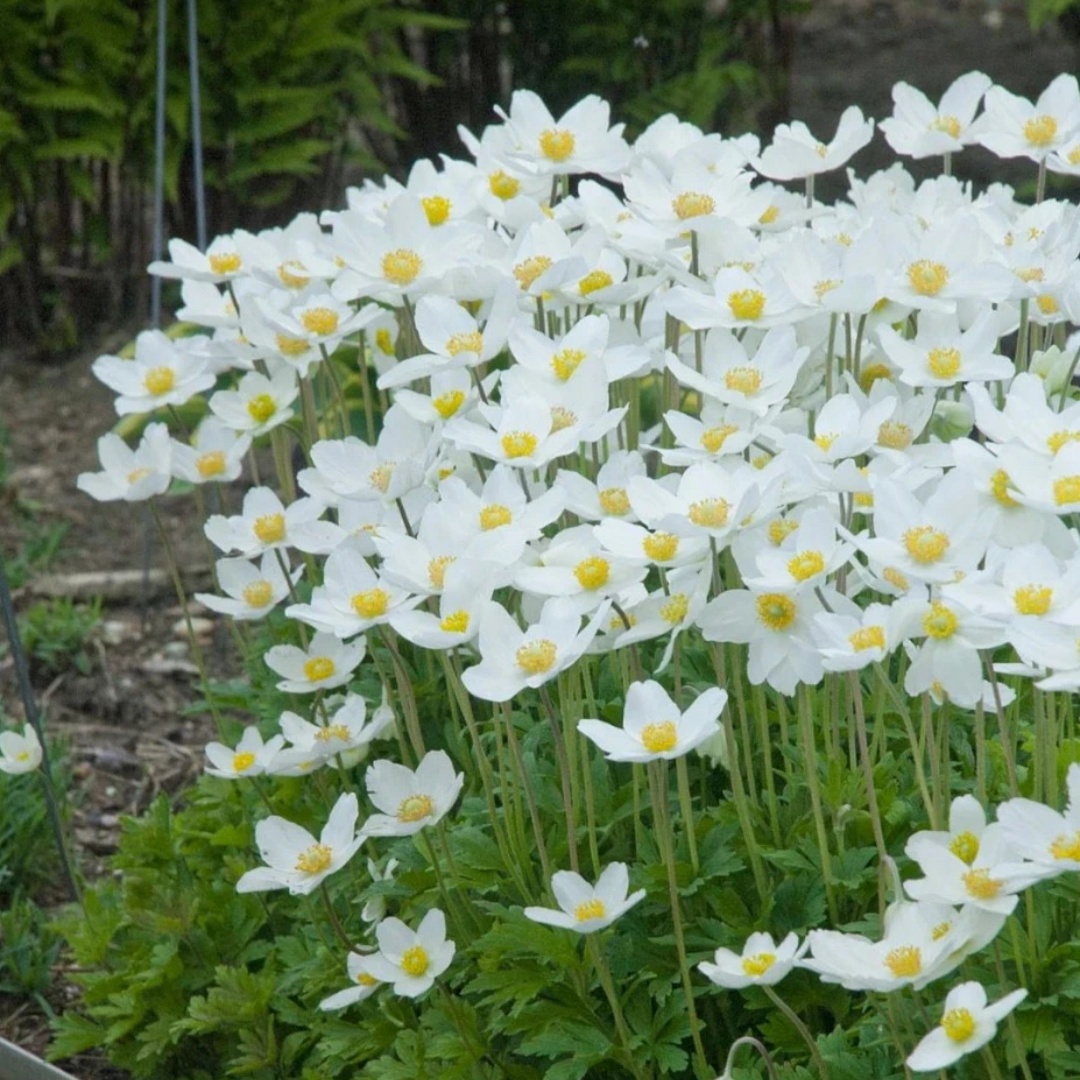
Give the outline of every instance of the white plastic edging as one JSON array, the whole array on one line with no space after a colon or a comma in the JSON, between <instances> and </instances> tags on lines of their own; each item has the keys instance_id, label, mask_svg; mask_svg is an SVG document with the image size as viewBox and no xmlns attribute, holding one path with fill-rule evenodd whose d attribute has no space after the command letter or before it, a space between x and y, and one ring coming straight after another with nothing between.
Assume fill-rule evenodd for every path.
<instances>
[{"instance_id":1,"label":"white plastic edging","mask_svg":"<svg viewBox=\"0 0 1080 1080\"><path fill-rule=\"evenodd\" d=\"M69 1074L21 1049L8 1041L0 1038L0 1080L77 1080Z\"/></svg>"}]
</instances>

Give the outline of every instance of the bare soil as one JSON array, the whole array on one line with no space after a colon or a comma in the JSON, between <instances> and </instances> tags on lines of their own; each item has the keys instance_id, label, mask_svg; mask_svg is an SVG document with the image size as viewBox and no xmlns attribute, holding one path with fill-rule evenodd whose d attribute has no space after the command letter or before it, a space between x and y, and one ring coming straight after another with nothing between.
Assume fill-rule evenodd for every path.
<instances>
[{"instance_id":1,"label":"bare soil","mask_svg":"<svg viewBox=\"0 0 1080 1080\"><path fill-rule=\"evenodd\" d=\"M91 879L109 873L108 856L116 847L120 816L140 813L160 790L178 798L203 767L202 747L214 735L207 717L187 712L198 696L198 683L175 595L158 589L109 605L89 645L90 673L34 667L35 688L51 731L67 748L73 771L74 835L82 871ZM1021 3L984 0L817 0L799 23L792 79L793 114L823 137L830 137L842 109L853 102L879 120L891 113L890 86L901 78L935 96L964 71L980 69L1013 91L1034 98L1058 72L1077 70L1078 46L1055 24L1031 34ZM92 347L60 366L45 367L0 348L0 423L9 435L9 479L0 490L0 553L8 561L51 524L67 525L67 535L51 571L76 572L164 567L161 545L139 506L95 503L74 489L77 473L98 470L95 441L116 422L109 391L94 380L88 367L97 354L117 351L132 336L133 328L104 334ZM211 563L191 496L166 500L163 513L182 566L196 570ZM49 1036L42 1012L24 1000L0 997L0 1035L42 1054ZM1000 178L1019 185L1032 180L1026 163L1005 167L979 149L970 149L957 157L954 172L981 185ZM10 658L0 651L0 706L9 718L22 722ZM81 1080L123 1080L124 1075L93 1055L64 1063ZM889 164L893 157L880 136L852 162L860 175ZM200 627L218 670L229 669L228 648L221 626L209 621ZM53 1008L64 1008L73 996L60 971L53 997ZM23 608L34 601L33 581L16 597Z\"/></svg>"}]
</instances>

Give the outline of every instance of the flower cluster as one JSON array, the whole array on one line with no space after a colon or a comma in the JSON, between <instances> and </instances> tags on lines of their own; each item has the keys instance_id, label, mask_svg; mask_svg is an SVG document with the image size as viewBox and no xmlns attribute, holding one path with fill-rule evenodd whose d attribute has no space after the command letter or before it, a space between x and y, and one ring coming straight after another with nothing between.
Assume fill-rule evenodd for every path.
<instances>
[{"instance_id":1,"label":"flower cluster","mask_svg":"<svg viewBox=\"0 0 1080 1080\"><path fill-rule=\"evenodd\" d=\"M707 134L665 116L629 143L602 100L588 97L557 120L532 93L518 91L498 124L462 136L472 161L419 162L406 178L349 189L347 207L254 235L239 229L202 253L177 240L151 271L180 281L189 336L139 335L133 359L101 358L94 373L116 391L119 415L205 400L205 419L184 443L153 422L134 451L112 434L99 442L103 472L78 478L94 498L136 500L163 494L173 479L195 484L235 480L256 444L273 447L279 488L254 482L235 512L207 520L220 589L198 599L244 624L291 622L294 642L270 647L263 659L298 703L271 737L251 726L234 746L213 742L206 751L216 777L299 776L331 763L347 773L392 723L417 768L377 759L364 775L373 812L359 828L357 794L342 793L320 838L278 816L259 823L256 835L266 867L248 871L237 888L313 891L362 845L442 827L468 780L506 810L485 768L428 749L402 657L403 642L440 658L454 715L471 724L474 699L513 729L509 701L540 702L566 810L569 869L548 876L551 907L523 903L527 919L584 933L607 927L641 899L626 863L609 859L595 887L579 872L576 759L590 743L638 786L644 765L682 951L667 770L672 761L689 855L697 871L693 815L714 797L690 786L686 755L720 757L734 777L746 762L752 714L769 730L763 689L806 702L817 685L849 710L851 757L865 765L863 795L880 836L863 712L862 687L883 681L894 713L923 708L918 754L934 744L934 709L1004 716L1025 678L1037 694L1080 689L1080 409L1071 382L1080 352L1080 209L1045 195L1047 173L1080 174L1080 87L1061 75L1033 105L975 73L959 79L936 106L904 83L894 88L895 114L879 126L899 155L945 157L945 174L918 184L900 165L851 183L847 199L830 205L815 199L813 177L841 167L873 137L874 122L850 108L827 144L799 124L779 126L770 143ZM819 927L805 941L755 932L740 954L724 947L698 968L720 987L772 986L797 967L852 990L920 989L993 940L1025 887L1080 866L1080 766L1069 772L1069 810L1018 797L1015 731L999 747L1013 790L992 825L969 795L951 802L950 830L913 834L906 853L923 873L887 911L880 940ZM322 1002L337 1009L387 983L404 996L424 994L455 956L442 909L428 909L415 931L393 916L376 921L377 952L348 954L351 987ZM951 992L941 1026L909 1056L911 1069L938 1069L989 1040L1022 991L988 1007L981 985ZM1038 164L1035 206L999 184L981 193L949 174L953 156L972 144ZM354 686L380 650L379 677L400 699L369 719ZM621 727L600 718L591 673L622 672ZM1043 748L1034 754L1039 796L1056 790ZM306 466L291 474L287 432L305 445ZM948 795L948 769L932 792L941 815ZM818 737L802 712L804 757ZM702 661L684 683L683 651Z\"/></svg>"}]
</instances>

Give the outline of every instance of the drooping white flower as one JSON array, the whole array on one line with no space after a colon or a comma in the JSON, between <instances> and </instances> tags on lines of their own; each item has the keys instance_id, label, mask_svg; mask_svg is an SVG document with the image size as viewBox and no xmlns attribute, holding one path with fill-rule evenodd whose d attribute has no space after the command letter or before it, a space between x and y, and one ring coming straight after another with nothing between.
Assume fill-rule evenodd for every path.
<instances>
[{"instance_id":1,"label":"drooping white flower","mask_svg":"<svg viewBox=\"0 0 1080 1080\"><path fill-rule=\"evenodd\" d=\"M971 980L954 988L946 997L942 1019L939 1025L922 1039L906 1061L907 1067L917 1072L935 1072L946 1069L964 1056L980 1049L994 1038L998 1024L1026 998L1028 991L1022 988L1011 992L992 1004L988 1004L986 991L980 983Z\"/></svg>"},{"instance_id":2,"label":"drooping white flower","mask_svg":"<svg viewBox=\"0 0 1080 1080\"><path fill-rule=\"evenodd\" d=\"M39 767L43 759L42 746L32 725L25 724L22 736L12 729L0 733L0 771L13 775L31 772Z\"/></svg>"},{"instance_id":3,"label":"drooping white flower","mask_svg":"<svg viewBox=\"0 0 1080 1080\"><path fill-rule=\"evenodd\" d=\"M1074 762L1069 768L1067 776L1068 799L1064 812L1058 812L1036 801L1022 798L1013 798L998 806L998 820L1007 839L1020 856L1044 870L1047 877L1070 871L1080 870L1080 764Z\"/></svg>"},{"instance_id":4,"label":"drooping white flower","mask_svg":"<svg viewBox=\"0 0 1080 1080\"><path fill-rule=\"evenodd\" d=\"M447 970L455 954L455 942L446 939L445 916L439 909L431 909L424 917L414 932L398 918L384 918L375 928L379 951L368 958L367 971L381 982L390 984L397 995L413 998L420 996L432 987L436 978Z\"/></svg>"},{"instance_id":5,"label":"drooping white flower","mask_svg":"<svg viewBox=\"0 0 1080 1080\"><path fill-rule=\"evenodd\" d=\"M237 891L242 893L287 888L293 895L310 893L328 876L344 866L363 842L364 836L354 832L359 810L356 794L350 792L339 797L332 810L318 840L305 829L279 816L272 816L257 822L255 832L260 854L267 866L248 871L237 881Z\"/></svg>"},{"instance_id":6,"label":"drooping white flower","mask_svg":"<svg viewBox=\"0 0 1080 1080\"><path fill-rule=\"evenodd\" d=\"M363 1000L370 996L378 989L380 982L370 971L371 956L350 951L347 958L347 972L351 982L350 986L327 997L320 1001L318 1006L321 1011L336 1011Z\"/></svg>"},{"instance_id":7,"label":"drooping white flower","mask_svg":"<svg viewBox=\"0 0 1080 1080\"><path fill-rule=\"evenodd\" d=\"M656 760L672 760L690 752L719 730L718 719L727 701L727 692L717 687L711 687L701 694L685 712L681 711L664 688L654 680L631 683L627 691L621 728L596 719L583 719L578 722L577 729L599 747L612 762L644 762Z\"/></svg>"},{"instance_id":8,"label":"drooping white flower","mask_svg":"<svg viewBox=\"0 0 1080 1080\"><path fill-rule=\"evenodd\" d=\"M166 424L154 423L147 426L137 447L133 449L118 435L111 432L98 438L97 448L103 471L96 473L87 472L79 474L75 486L98 501L142 501L163 493L168 489L171 479L171 442Z\"/></svg>"},{"instance_id":9,"label":"drooping white flower","mask_svg":"<svg viewBox=\"0 0 1080 1080\"><path fill-rule=\"evenodd\" d=\"M532 921L585 934L606 928L645 896L645 890L641 889L629 895L629 875L627 865L616 861L605 868L594 886L579 874L571 871L559 871L552 875L551 889L560 910L537 907L526 907L523 914Z\"/></svg>"},{"instance_id":10,"label":"drooping white flower","mask_svg":"<svg viewBox=\"0 0 1080 1080\"><path fill-rule=\"evenodd\" d=\"M320 690L334 689L347 683L366 653L366 641L361 638L351 644L346 644L333 634L319 632L314 635L306 650L294 645L277 645L268 650L264 659L269 668L284 678L276 685L278 689L288 693L310 693Z\"/></svg>"}]
</instances>

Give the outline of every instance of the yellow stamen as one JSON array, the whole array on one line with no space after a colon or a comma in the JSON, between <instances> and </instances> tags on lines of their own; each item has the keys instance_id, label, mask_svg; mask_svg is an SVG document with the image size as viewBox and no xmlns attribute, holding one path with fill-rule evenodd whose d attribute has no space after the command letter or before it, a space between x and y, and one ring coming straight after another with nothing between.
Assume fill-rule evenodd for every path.
<instances>
[{"instance_id":1,"label":"yellow stamen","mask_svg":"<svg viewBox=\"0 0 1080 1080\"><path fill-rule=\"evenodd\" d=\"M501 445L506 458L513 459L530 456L536 449L538 442L537 436L529 432L516 431L505 434L501 439Z\"/></svg>"},{"instance_id":2,"label":"yellow stamen","mask_svg":"<svg viewBox=\"0 0 1080 1080\"><path fill-rule=\"evenodd\" d=\"M248 750L234 753L232 761L233 771L237 773L242 773L249 769L255 763L256 755Z\"/></svg>"},{"instance_id":3,"label":"yellow stamen","mask_svg":"<svg viewBox=\"0 0 1080 1080\"><path fill-rule=\"evenodd\" d=\"M550 128L543 131L539 138L539 147L542 154L547 158L557 163L565 162L574 152L576 143L575 137L572 132L567 129Z\"/></svg>"},{"instance_id":4,"label":"yellow stamen","mask_svg":"<svg viewBox=\"0 0 1080 1080\"><path fill-rule=\"evenodd\" d=\"M966 864L970 866L974 861L978 854L980 846L979 839L969 831L964 831L955 836L949 845L949 851Z\"/></svg>"},{"instance_id":5,"label":"yellow stamen","mask_svg":"<svg viewBox=\"0 0 1080 1080\"><path fill-rule=\"evenodd\" d=\"M394 342L391 333L387 328L384 327L377 330L375 334L375 343L377 348L385 355L389 356L394 354L395 350Z\"/></svg>"},{"instance_id":6,"label":"yellow stamen","mask_svg":"<svg viewBox=\"0 0 1080 1080\"><path fill-rule=\"evenodd\" d=\"M252 527L256 537L264 544L273 544L278 543L284 539L286 532L286 521L284 515L279 512L257 516Z\"/></svg>"},{"instance_id":7,"label":"yellow stamen","mask_svg":"<svg viewBox=\"0 0 1080 1080\"><path fill-rule=\"evenodd\" d=\"M358 592L351 597L350 606L357 616L366 620L379 618L386 613L391 596L383 589L378 587L369 590Z\"/></svg>"},{"instance_id":8,"label":"yellow stamen","mask_svg":"<svg viewBox=\"0 0 1080 1080\"><path fill-rule=\"evenodd\" d=\"M504 201L514 198L520 191L520 181L501 170L498 170L488 176L489 189L494 196Z\"/></svg>"},{"instance_id":9,"label":"yellow stamen","mask_svg":"<svg viewBox=\"0 0 1080 1080\"><path fill-rule=\"evenodd\" d=\"M841 282L837 279L824 279L817 282L814 286L814 292L817 299L820 300L828 293L840 286Z\"/></svg>"},{"instance_id":10,"label":"yellow stamen","mask_svg":"<svg viewBox=\"0 0 1080 1080\"><path fill-rule=\"evenodd\" d=\"M615 282L611 274L601 269L597 269L589 273L578 282L578 287L582 296L587 296L592 293L610 286Z\"/></svg>"},{"instance_id":11,"label":"yellow stamen","mask_svg":"<svg viewBox=\"0 0 1080 1080\"><path fill-rule=\"evenodd\" d=\"M969 895L976 899L985 900L993 899L999 895L1004 884L1001 880L990 878L990 870L984 868L971 870L963 875L962 880Z\"/></svg>"},{"instance_id":12,"label":"yellow stamen","mask_svg":"<svg viewBox=\"0 0 1080 1080\"><path fill-rule=\"evenodd\" d=\"M766 593L757 597L755 602L756 610L759 620L769 629L776 632L786 631L795 621L797 614L796 604L789 597L776 593Z\"/></svg>"},{"instance_id":13,"label":"yellow stamen","mask_svg":"<svg viewBox=\"0 0 1080 1080\"><path fill-rule=\"evenodd\" d=\"M888 365L882 362L875 362L864 367L860 373L858 381L861 389L867 394L875 382L881 379L892 381L892 373Z\"/></svg>"},{"instance_id":14,"label":"yellow stamen","mask_svg":"<svg viewBox=\"0 0 1080 1080\"><path fill-rule=\"evenodd\" d=\"M426 950L420 945L414 945L403 953L400 962L400 966L405 973L414 977L421 977L426 973L430 965L430 961Z\"/></svg>"},{"instance_id":15,"label":"yellow stamen","mask_svg":"<svg viewBox=\"0 0 1080 1080\"><path fill-rule=\"evenodd\" d=\"M967 1041L974 1033L976 1029L975 1019L967 1008L955 1008L947 1011L942 1018L941 1026L950 1040L959 1043Z\"/></svg>"},{"instance_id":16,"label":"yellow stamen","mask_svg":"<svg viewBox=\"0 0 1080 1080\"><path fill-rule=\"evenodd\" d=\"M741 964L744 974L750 977L759 977L767 973L775 963L776 957L774 953L763 952L742 958Z\"/></svg>"},{"instance_id":17,"label":"yellow stamen","mask_svg":"<svg viewBox=\"0 0 1080 1080\"><path fill-rule=\"evenodd\" d=\"M340 320L338 313L327 307L316 307L304 310L300 316L301 323L307 332L321 336L327 336L334 333L338 328Z\"/></svg>"},{"instance_id":18,"label":"yellow stamen","mask_svg":"<svg viewBox=\"0 0 1080 1080\"><path fill-rule=\"evenodd\" d=\"M441 195L435 195L421 198L421 203L429 224L434 227L441 226L449 219L452 207L451 200Z\"/></svg>"},{"instance_id":19,"label":"yellow stamen","mask_svg":"<svg viewBox=\"0 0 1080 1080\"><path fill-rule=\"evenodd\" d=\"M350 737L349 729L344 724L334 724L320 728L315 735L315 739L320 742L328 743L334 740L345 742L349 741Z\"/></svg>"},{"instance_id":20,"label":"yellow stamen","mask_svg":"<svg viewBox=\"0 0 1080 1080\"><path fill-rule=\"evenodd\" d=\"M1053 587L1044 586L1028 585L1015 589L1013 596L1013 600L1016 611L1022 615L1033 615L1040 616L1044 615L1049 611L1053 598Z\"/></svg>"},{"instance_id":21,"label":"yellow stamen","mask_svg":"<svg viewBox=\"0 0 1080 1080\"><path fill-rule=\"evenodd\" d=\"M516 665L531 676L546 673L555 665L557 658L557 648L554 642L547 639L538 639L521 645L516 651L515 658Z\"/></svg>"},{"instance_id":22,"label":"yellow stamen","mask_svg":"<svg viewBox=\"0 0 1080 1080\"><path fill-rule=\"evenodd\" d=\"M301 356L309 350L311 344L305 339L292 337L278 333L275 336L275 342L277 350L284 356L293 358Z\"/></svg>"},{"instance_id":23,"label":"yellow stamen","mask_svg":"<svg viewBox=\"0 0 1080 1080\"><path fill-rule=\"evenodd\" d=\"M642 730L640 737L643 745L650 753L659 754L674 749L678 741L676 724L669 720L661 722L647 724Z\"/></svg>"},{"instance_id":24,"label":"yellow stamen","mask_svg":"<svg viewBox=\"0 0 1080 1080\"><path fill-rule=\"evenodd\" d=\"M551 433L555 433L566 429L575 425L578 421L577 415L565 406L556 405L551 407Z\"/></svg>"},{"instance_id":25,"label":"yellow stamen","mask_svg":"<svg viewBox=\"0 0 1080 1080\"><path fill-rule=\"evenodd\" d=\"M689 607L689 596L685 593L674 593L670 598L659 610L660 617L673 626L680 624L685 620Z\"/></svg>"},{"instance_id":26,"label":"yellow stamen","mask_svg":"<svg viewBox=\"0 0 1080 1080\"><path fill-rule=\"evenodd\" d=\"M791 519L777 518L770 523L768 527L768 537L771 544L778 546L790 535L798 529L798 521Z\"/></svg>"},{"instance_id":27,"label":"yellow stamen","mask_svg":"<svg viewBox=\"0 0 1080 1080\"><path fill-rule=\"evenodd\" d=\"M382 262L382 270L384 278L392 284L402 287L410 285L419 275L423 267L423 260L416 252L408 249L395 249L384 256Z\"/></svg>"},{"instance_id":28,"label":"yellow stamen","mask_svg":"<svg viewBox=\"0 0 1080 1080\"><path fill-rule=\"evenodd\" d=\"M915 562L924 565L935 563L942 558L950 546L950 541L946 533L927 525L909 528L902 537L907 552Z\"/></svg>"},{"instance_id":29,"label":"yellow stamen","mask_svg":"<svg viewBox=\"0 0 1080 1080\"><path fill-rule=\"evenodd\" d=\"M991 493L998 503L1009 508L1014 508L1021 505L1007 492L1011 482L1006 470L998 469L990 476L990 485Z\"/></svg>"},{"instance_id":30,"label":"yellow stamen","mask_svg":"<svg viewBox=\"0 0 1080 1080\"><path fill-rule=\"evenodd\" d=\"M305 288L310 283L310 278L302 273L296 273L295 271L305 271L306 267L298 260L288 260L278 266L277 274L282 284L291 289L297 290Z\"/></svg>"},{"instance_id":31,"label":"yellow stamen","mask_svg":"<svg viewBox=\"0 0 1080 1080\"><path fill-rule=\"evenodd\" d=\"M597 898L592 898L577 905L574 911L575 918L579 922L583 922L604 917L606 913L606 909L603 901Z\"/></svg>"},{"instance_id":32,"label":"yellow stamen","mask_svg":"<svg viewBox=\"0 0 1080 1080\"><path fill-rule=\"evenodd\" d=\"M463 352L481 353L483 348L483 337L481 332L477 331L454 334L446 343L446 352L451 356L456 356Z\"/></svg>"},{"instance_id":33,"label":"yellow stamen","mask_svg":"<svg viewBox=\"0 0 1080 1080\"><path fill-rule=\"evenodd\" d=\"M397 816L400 821L407 823L413 823L421 820L431 815L434 809L434 804L432 798L425 794L413 794L403 800L398 809Z\"/></svg>"},{"instance_id":34,"label":"yellow stamen","mask_svg":"<svg viewBox=\"0 0 1080 1080\"><path fill-rule=\"evenodd\" d=\"M444 617L439 624L439 629L444 632L453 633L463 633L467 632L470 620L468 612L462 609L460 609Z\"/></svg>"},{"instance_id":35,"label":"yellow stamen","mask_svg":"<svg viewBox=\"0 0 1080 1080\"><path fill-rule=\"evenodd\" d=\"M1059 506L1080 502L1080 475L1072 475L1055 480L1053 486L1054 503Z\"/></svg>"},{"instance_id":36,"label":"yellow stamen","mask_svg":"<svg viewBox=\"0 0 1080 1080\"><path fill-rule=\"evenodd\" d=\"M428 568L428 572L429 580L433 587L441 590L444 586L446 568L456 560L456 556L452 555L443 555L436 557L429 561Z\"/></svg>"},{"instance_id":37,"label":"yellow stamen","mask_svg":"<svg viewBox=\"0 0 1080 1080\"><path fill-rule=\"evenodd\" d=\"M1023 134L1028 143L1037 148L1044 148L1052 143L1058 131L1058 125L1056 119L1052 116L1044 114L1030 119L1023 124Z\"/></svg>"},{"instance_id":38,"label":"yellow stamen","mask_svg":"<svg viewBox=\"0 0 1080 1080\"><path fill-rule=\"evenodd\" d=\"M610 516L623 516L631 510L630 503L626 489L619 487L611 487L599 491L598 496L599 505L604 514Z\"/></svg>"},{"instance_id":39,"label":"yellow stamen","mask_svg":"<svg viewBox=\"0 0 1080 1080\"><path fill-rule=\"evenodd\" d=\"M442 419L449 419L458 411L465 399L465 393L460 390L450 390L432 399L433 406Z\"/></svg>"},{"instance_id":40,"label":"yellow stamen","mask_svg":"<svg viewBox=\"0 0 1080 1080\"><path fill-rule=\"evenodd\" d=\"M387 492L392 478L396 462L386 462L373 469L368 478L370 486L384 494Z\"/></svg>"},{"instance_id":41,"label":"yellow stamen","mask_svg":"<svg viewBox=\"0 0 1080 1080\"><path fill-rule=\"evenodd\" d=\"M1070 837L1066 835L1058 836L1050 845L1050 853L1054 859L1061 860L1080 861L1080 829Z\"/></svg>"},{"instance_id":42,"label":"yellow stamen","mask_svg":"<svg viewBox=\"0 0 1080 1080\"><path fill-rule=\"evenodd\" d=\"M331 863L333 854L331 848L321 843L315 843L299 854L297 858L295 869L303 873L316 874L327 870Z\"/></svg>"},{"instance_id":43,"label":"yellow stamen","mask_svg":"<svg viewBox=\"0 0 1080 1080\"><path fill-rule=\"evenodd\" d=\"M1048 317L1057 314L1060 310L1060 306L1054 297L1049 294L1041 294L1036 299L1036 304L1041 314Z\"/></svg>"},{"instance_id":44,"label":"yellow stamen","mask_svg":"<svg viewBox=\"0 0 1080 1080\"><path fill-rule=\"evenodd\" d=\"M260 425L264 424L277 412L277 405L271 396L267 393L262 393L250 399L247 404L247 412L256 423Z\"/></svg>"},{"instance_id":45,"label":"yellow stamen","mask_svg":"<svg viewBox=\"0 0 1080 1080\"><path fill-rule=\"evenodd\" d=\"M224 451L217 450L207 452L198 456L195 462L197 472L205 479L220 475L226 471L226 455Z\"/></svg>"},{"instance_id":46,"label":"yellow stamen","mask_svg":"<svg viewBox=\"0 0 1080 1080\"><path fill-rule=\"evenodd\" d=\"M759 217L758 222L761 225L766 225L774 223L780 217L780 211L778 207L774 205L770 205Z\"/></svg>"},{"instance_id":47,"label":"yellow stamen","mask_svg":"<svg viewBox=\"0 0 1080 1080\"><path fill-rule=\"evenodd\" d=\"M252 582L243 588L241 594L245 603L254 608L263 608L270 604L273 598L273 589L271 583L264 579Z\"/></svg>"},{"instance_id":48,"label":"yellow stamen","mask_svg":"<svg viewBox=\"0 0 1080 1080\"><path fill-rule=\"evenodd\" d=\"M937 640L947 640L954 635L960 623L953 611L940 601L936 601L931 604L930 611L923 617L923 628L927 635Z\"/></svg>"},{"instance_id":49,"label":"yellow stamen","mask_svg":"<svg viewBox=\"0 0 1080 1080\"><path fill-rule=\"evenodd\" d=\"M882 575L883 579L901 592L907 592L910 587L907 577L895 567L888 567L883 570Z\"/></svg>"},{"instance_id":50,"label":"yellow stamen","mask_svg":"<svg viewBox=\"0 0 1080 1080\"><path fill-rule=\"evenodd\" d=\"M552 261L550 257L543 255L537 255L528 258L514 266L513 274L521 289L526 292L540 276L552 266Z\"/></svg>"},{"instance_id":51,"label":"yellow stamen","mask_svg":"<svg viewBox=\"0 0 1080 1080\"><path fill-rule=\"evenodd\" d=\"M680 540L676 535L666 532L660 532L646 536L642 541L642 548L647 557L658 562L664 562L669 561L675 557L678 551Z\"/></svg>"},{"instance_id":52,"label":"yellow stamen","mask_svg":"<svg viewBox=\"0 0 1080 1080\"><path fill-rule=\"evenodd\" d=\"M940 379L951 379L957 374L961 366L961 352L955 348L934 348L927 354L927 367L933 376Z\"/></svg>"},{"instance_id":53,"label":"yellow stamen","mask_svg":"<svg viewBox=\"0 0 1080 1080\"><path fill-rule=\"evenodd\" d=\"M948 135L954 139L958 139L961 131L961 125L959 120L955 115L945 114L936 117L929 126L929 130L934 130L942 132Z\"/></svg>"},{"instance_id":54,"label":"yellow stamen","mask_svg":"<svg viewBox=\"0 0 1080 1080\"><path fill-rule=\"evenodd\" d=\"M604 558L597 556L593 556L580 561L574 569L575 577L583 589L594 590L602 587L608 581L610 574L610 563Z\"/></svg>"},{"instance_id":55,"label":"yellow stamen","mask_svg":"<svg viewBox=\"0 0 1080 1080\"><path fill-rule=\"evenodd\" d=\"M144 387L148 393L154 396L159 396L169 393L175 386L175 372L173 368L166 366L158 366L148 370L144 378Z\"/></svg>"},{"instance_id":56,"label":"yellow stamen","mask_svg":"<svg viewBox=\"0 0 1080 1080\"><path fill-rule=\"evenodd\" d=\"M764 311L766 300L765 294L761 291L756 289L746 289L731 292L726 300L734 318L741 321L756 321L761 317Z\"/></svg>"},{"instance_id":57,"label":"yellow stamen","mask_svg":"<svg viewBox=\"0 0 1080 1080\"><path fill-rule=\"evenodd\" d=\"M479 513L480 528L485 532L512 523L512 514L509 508L500 504L491 504L482 508Z\"/></svg>"},{"instance_id":58,"label":"yellow stamen","mask_svg":"<svg viewBox=\"0 0 1080 1080\"><path fill-rule=\"evenodd\" d=\"M212 274L223 275L235 273L241 268L241 258L238 253L230 252L231 253L209 254L208 260Z\"/></svg>"},{"instance_id":59,"label":"yellow stamen","mask_svg":"<svg viewBox=\"0 0 1080 1080\"><path fill-rule=\"evenodd\" d=\"M919 295L932 297L938 295L948 283L949 275L948 269L943 264L924 259L913 263L906 269L910 285L913 291Z\"/></svg>"},{"instance_id":60,"label":"yellow stamen","mask_svg":"<svg viewBox=\"0 0 1080 1080\"><path fill-rule=\"evenodd\" d=\"M725 424L720 426L710 428L704 431L700 440L701 446L710 453L718 453L730 435L735 433L740 429L735 425Z\"/></svg>"},{"instance_id":61,"label":"yellow stamen","mask_svg":"<svg viewBox=\"0 0 1080 1080\"><path fill-rule=\"evenodd\" d=\"M687 515L689 520L694 524L704 528L722 528L727 525L730 509L730 503L722 498L709 498L693 502L690 506Z\"/></svg>"},{"instance_id":62,"label":"yellow stamen","mask_svg":"<svg viewBox=\"0 0 1080 1080\"><path fill-rule=\"evenodd\" d=\"M671 205L674 213L680 221L713 213L715 209L715 201L710 195L694 192L685 192L674 198Z\"/></svg>"},{"instance_id":63,"label":"yellow stamen","mask_svg":"<svg viewBox=\"0 0 1080 1080\"><path fill-rule=\"evenodd\" d=\"M787 564L787 570L796 581L803 582L823 572L826 564L823 554L819 551L809 550L797 554L790 559Z\"/></svg>"},{"instance_id":64,"label":"yellow stamen","mask_svg":"<svg viewBox=\"0 0 1080 1080\"><path fill-rule=\"evenodd\" d=\"M331 658L323 656L317 656L307 660L302 668L306 679L311 682L323 681L333 676L336 671L336 666Z\"/></svg>"},{"instance_id":65,"label":"yellow stamen","mask_svg":"<svg viewBox=\"0 0 1080 1080\"><path fill-rule=\"evenodd\" d=\"M884 629L880 624L860 628L849 636L848 640L854 652L860 652L873 648L885 650L886 645Z\"/></svg>"},{"instance_id":66,"label":"yellow stamen","mask_svg":"<svg viewBox=\"0 0 1080 1080\"><path fill-rule=\"evenodd\" d=\"M569 380L586 357L586 352L576 349L568 348L562 350L554 355L551 360L551 366L555 375L560 381L565 382Z\"/></svg>"},{"instance_id":67,"label":"yellow stamen","mask_svg":"<svg viewBox=\"0 0 1080 1080\"><path fill-rule=\"evenodd\" d=\"M737 366L730 369L725 373L724 380L727 389L747 395L755 394L761 387L763 380L763 375L759 369L748 366Z\"/></svg>"},{"instance_id":68,"label":"yellow stamen","mask_svg":"<svg viewBox=\"0 0 1080 1080\"><path fill-rule=\"evenodd\" d=\"M884 959L884 963L891 973L898 978L912 978L920 974L922 970L921 952L918 947L909 945L895 948L889 951Z\"/></svg>"}]
</instances>

